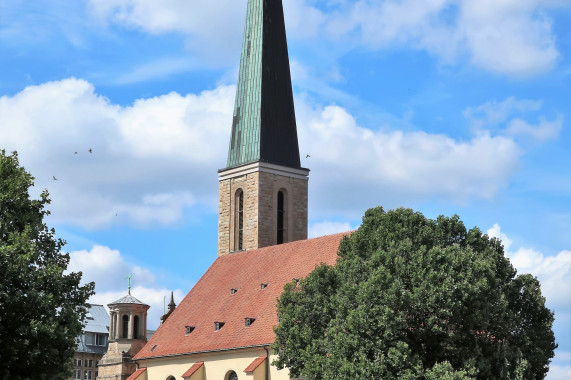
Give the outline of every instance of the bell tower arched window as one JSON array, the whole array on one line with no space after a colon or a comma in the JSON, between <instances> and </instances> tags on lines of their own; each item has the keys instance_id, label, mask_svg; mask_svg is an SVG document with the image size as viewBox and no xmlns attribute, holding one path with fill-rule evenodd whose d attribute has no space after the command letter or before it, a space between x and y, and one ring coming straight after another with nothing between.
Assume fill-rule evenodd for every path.
<instances>
[{"instance_id":1,"label":"bell tower arched window","mask_svg":"<svg viewBox=\"0 0 571 380\"><path fill-rule=\"evenodd\" d=\"M236 193L235 198L235 219L234 237L235 235L234 244L234 250L244 250L244 193L242 189L238 189Z\"/></svg>"},{"instance_id":2,"label":"bell tower arched window","mask_svg":"<svg viewBox=\"0 0 571 380\"><path fill-rule=\"evenodd\" d=\"M287 241L286 228L286 205L287 201L286 196L284 191L280 190L277 197L277 244L282 244Z\"/></svg>"}]
</instances>

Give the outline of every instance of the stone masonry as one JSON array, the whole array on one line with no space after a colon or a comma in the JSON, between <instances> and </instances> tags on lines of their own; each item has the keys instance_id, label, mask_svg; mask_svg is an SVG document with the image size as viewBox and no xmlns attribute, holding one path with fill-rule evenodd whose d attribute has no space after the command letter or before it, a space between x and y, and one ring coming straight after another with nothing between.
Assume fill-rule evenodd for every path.
<instances>
[{"instance_id":1,"label":"stone masonry","mask_svg":"<svg viewBox=\"0 0 571 380\"><path fill-rule=\"evenodd\" d=\"M295 175L280 171L278 166L272 166L271 170L267 170L263 167L249 172L238 172L225 178L221 175L219 183L219 217L218 254L222 255L233 252L238 250L237 229L238 220L237 209L237 196L240 191L244 191L243 220L243 249L247 250L260 248L277 244L277 195L279 191L283 191L285 195L285 242L307 239L307 221L308 187L307 170L303 170L305 175Z\"/></svg>"},{"instance_id":2,"label":"stone masonry","mask_svg":"<svg viewBox=\"0 0 571 380\"><path fill-rule=\"evenodd\" d=\"M146 343L146 339L137 341L127 340L118 340L109 344L108 351L98 365L98 375L97 380L124 380L128 378L130 374L136 371L137 367L132 358Z\"/></svg>"}]
</instances>

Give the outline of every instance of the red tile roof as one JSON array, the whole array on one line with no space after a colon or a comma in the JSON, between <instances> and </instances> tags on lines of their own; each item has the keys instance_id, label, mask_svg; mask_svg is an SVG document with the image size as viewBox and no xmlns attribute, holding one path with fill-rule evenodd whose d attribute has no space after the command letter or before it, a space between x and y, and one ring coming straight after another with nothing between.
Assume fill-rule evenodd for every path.
<instances>
[{"instance_id":1,"label":"red tile roof","mask_svg":"<svg viewBox=\"0 0 571 380\"><path fill-rule=\"evenodd\" d=\"M196 362L181 376L184 378L188 378L190 377L203 366L204 362Z\"/></svg>"},{"instance_id":2,"label":"red tile roof","mask_svg":"<svg viewBox=\"0 0 571 380\"><path fill-rule=\"evenodd\" d=\"M275 338L273 328L277 323L276 301L283 290L283 286L295 278L304 278L322 263L335 265L338 247L343 236L348 232L328 236L229 254L219 257L216 260L181 302L165 323L161 325L146 345L139 352L134 359L138 359L257 346L272 344ZM245 327L245 318L256 318L250 327ZM214 322L225 322L220 331L215 331ZM185 336L185 326L195 327L191 333ZM265 289L260 288L262 283L269 284ZM233 295L231 289L238 289Z\"/></svg>"},{"instance_id":3,"label":"red tile roof","mask_svg":"<svg viewBox=\"0 0 571 380\"><path fill-rule=\"evenodd\" d=\"M128 380L135 380L142 374L146 371L146 368L141 368L137 370L126 379Z\"/></svg>"},{"instance_id":4,"label":"red tile roof","mask_svg":"<svg viewBox=\"0 0 571 380\"><path fill-rule=\"evenodd\" d=\"M258 357L243 371L246 373L250 373L255 371L258 367L260 365L266 360L266 357Z\"/></svg>"}]
</instances>

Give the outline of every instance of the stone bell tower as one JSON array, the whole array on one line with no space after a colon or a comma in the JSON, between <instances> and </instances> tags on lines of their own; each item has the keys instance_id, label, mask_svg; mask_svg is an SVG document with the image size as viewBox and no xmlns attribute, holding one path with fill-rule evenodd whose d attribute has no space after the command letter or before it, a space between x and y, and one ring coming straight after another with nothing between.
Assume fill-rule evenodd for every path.
<instances>
[{"instance_id":1,"label":"stone bell tower","mask_svg":"<svg viewBox=\"0 0 571 380\"><path fill-rule=\"evenodd\" d=\"M108 350L101 360L98 365L98 380L125 380L137 369L135 363L131 360L147 342L146 332L147 330L147 312L150 306L145 304L132 296L130 290L128 294L120 299L107 305L110 312L110 320L109 345Z\"/></svg>"},{"instance_id":2,"label":"stone bell tower","mask_svg":"<svg viewBox=\"0 0 571 380\"><path fill-rule=\"evenodd\" d=\"M219 213L218 254L222 255L237 251L253 249L307 238L308 170L301 167L299 153L296 123L283 10L282 0L249 0L241 56L238 82L233 121L226 168L219 170Z\"/></svg>"}]
</instances>

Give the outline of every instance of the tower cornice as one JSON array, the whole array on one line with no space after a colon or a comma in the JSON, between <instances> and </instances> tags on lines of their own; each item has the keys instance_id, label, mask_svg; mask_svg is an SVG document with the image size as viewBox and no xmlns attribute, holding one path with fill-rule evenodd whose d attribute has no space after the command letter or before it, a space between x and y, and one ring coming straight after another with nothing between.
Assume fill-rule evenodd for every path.
<instances>
[{"instance_id":1,"label":"tower cornice","mask_svg":"<svg viewBox=\"0 0 571 380\"><path fill-rule=\"evenodd\" d=\"M306 168L297 168L261 162L255 162L253 163L247 164L237 167L220 170L218 176L220 181L256 172L262 172L280 175L292 178L307 180L310 170Z\"/></svg>"}]
</instances>

